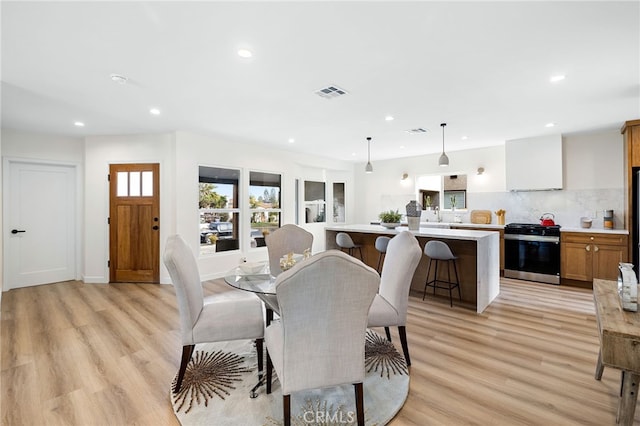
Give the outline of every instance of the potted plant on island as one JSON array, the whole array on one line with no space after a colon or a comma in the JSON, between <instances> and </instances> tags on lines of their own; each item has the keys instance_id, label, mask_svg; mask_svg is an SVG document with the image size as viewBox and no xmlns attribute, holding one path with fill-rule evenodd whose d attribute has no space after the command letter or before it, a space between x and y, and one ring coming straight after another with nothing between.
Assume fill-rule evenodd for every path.
<instances>
[{"instance_id":1,"label":"potted plant on island","mask_svg":"<svg viewBox=\"0 0 640 426\"><path fill-rule=\"evenodd\" d=\"M387 228L394 228L400 225L400 221L402 216L398 210L392 211L394 210L389 210L383 212L379 214L379 218L381 222L381 225Z\"/></svg>"}]
</instances>

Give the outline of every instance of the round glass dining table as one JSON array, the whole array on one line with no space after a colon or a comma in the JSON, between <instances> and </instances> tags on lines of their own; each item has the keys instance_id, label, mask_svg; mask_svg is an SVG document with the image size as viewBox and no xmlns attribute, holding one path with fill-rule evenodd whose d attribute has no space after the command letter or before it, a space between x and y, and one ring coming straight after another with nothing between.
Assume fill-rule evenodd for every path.
<instances>
[{"instance_id":1,"label":"round glass dining table","mask_svg":"<svg viewBox=\"0 0 640 426\"><path fill-rule=\"evenodd\" d=\"M240 290L249 291L258 294L275 295L275 282L276 278L270 275L267 263L264 268L255 273L247 273L242 270L241 267L237 267L224 277L225 282L229 285Z\"/></svg>"}]
</instances>

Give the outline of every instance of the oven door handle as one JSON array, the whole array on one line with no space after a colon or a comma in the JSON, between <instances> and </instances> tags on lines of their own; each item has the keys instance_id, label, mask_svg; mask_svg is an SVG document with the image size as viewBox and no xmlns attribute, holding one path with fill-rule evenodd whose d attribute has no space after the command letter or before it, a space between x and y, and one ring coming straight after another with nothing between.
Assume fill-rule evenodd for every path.
<instances>
[{"instance_id":1,"label":"oven door handle","mask_svg":"<svg viewBox=\"0 0 640 426\"><path fill-rule=\"evenodd\" d=\"M560 239L559 237L555 236L546 236L532 235L510 234L505 234L504 237L505 240L529 241L534 242L545 242L554 243L558 244Z\"/></svg>"}]
</instances>

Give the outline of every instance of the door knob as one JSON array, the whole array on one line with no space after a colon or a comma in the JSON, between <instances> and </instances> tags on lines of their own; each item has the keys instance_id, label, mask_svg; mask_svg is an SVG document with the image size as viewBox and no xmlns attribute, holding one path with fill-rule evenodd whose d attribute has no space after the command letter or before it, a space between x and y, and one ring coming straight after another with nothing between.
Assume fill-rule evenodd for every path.
<instances>
[{"instance_id":1,"label":"door knob","mask_svg":"<svg viewBox=\"0 0 640 426\"><path fill-rule=\"evenodd\" d=\"M26 230L20 230L14 229L10 232L13 234L22 233L26 232Z\"/></svg>"}]
</instances>

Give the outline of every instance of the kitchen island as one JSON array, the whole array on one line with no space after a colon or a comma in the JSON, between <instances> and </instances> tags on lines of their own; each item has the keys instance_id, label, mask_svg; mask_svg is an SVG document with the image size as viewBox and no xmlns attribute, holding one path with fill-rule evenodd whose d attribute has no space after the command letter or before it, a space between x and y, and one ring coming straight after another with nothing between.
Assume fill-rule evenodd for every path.
<instances>
[{"instance_id":1,"label":"kitchen island","mask_svg":"<svg viewBox=\"0 0 640 426\"><path fill-rule=\"evenodd\" d=\"M409 231L417 238L422 250L429 240L440 240L446 242L458 258L457 262L462 300L462 304L458 301L458 305L473 309L481 314L500 292L499 237L498 232L458 229L448 229L432 227L422 227L416 231ZM336 235L340 232L346 232L351 236L355 244L361 244L365 263L375 268L378 260L378 253L375 248L375 239L379 236L384 235L392 237L400 232L408 230L408 227L401 226L394 229L389 229L379 225L350 225L328 226L325 230L326 249L339 249L336 243ZM411 286L412 295L422 297L429 260L427 256L423 255L414 275ZM426 297L434 297L430 292ZM444 297L444 292L438 294Z\"/></svg>"}]
</instances>

